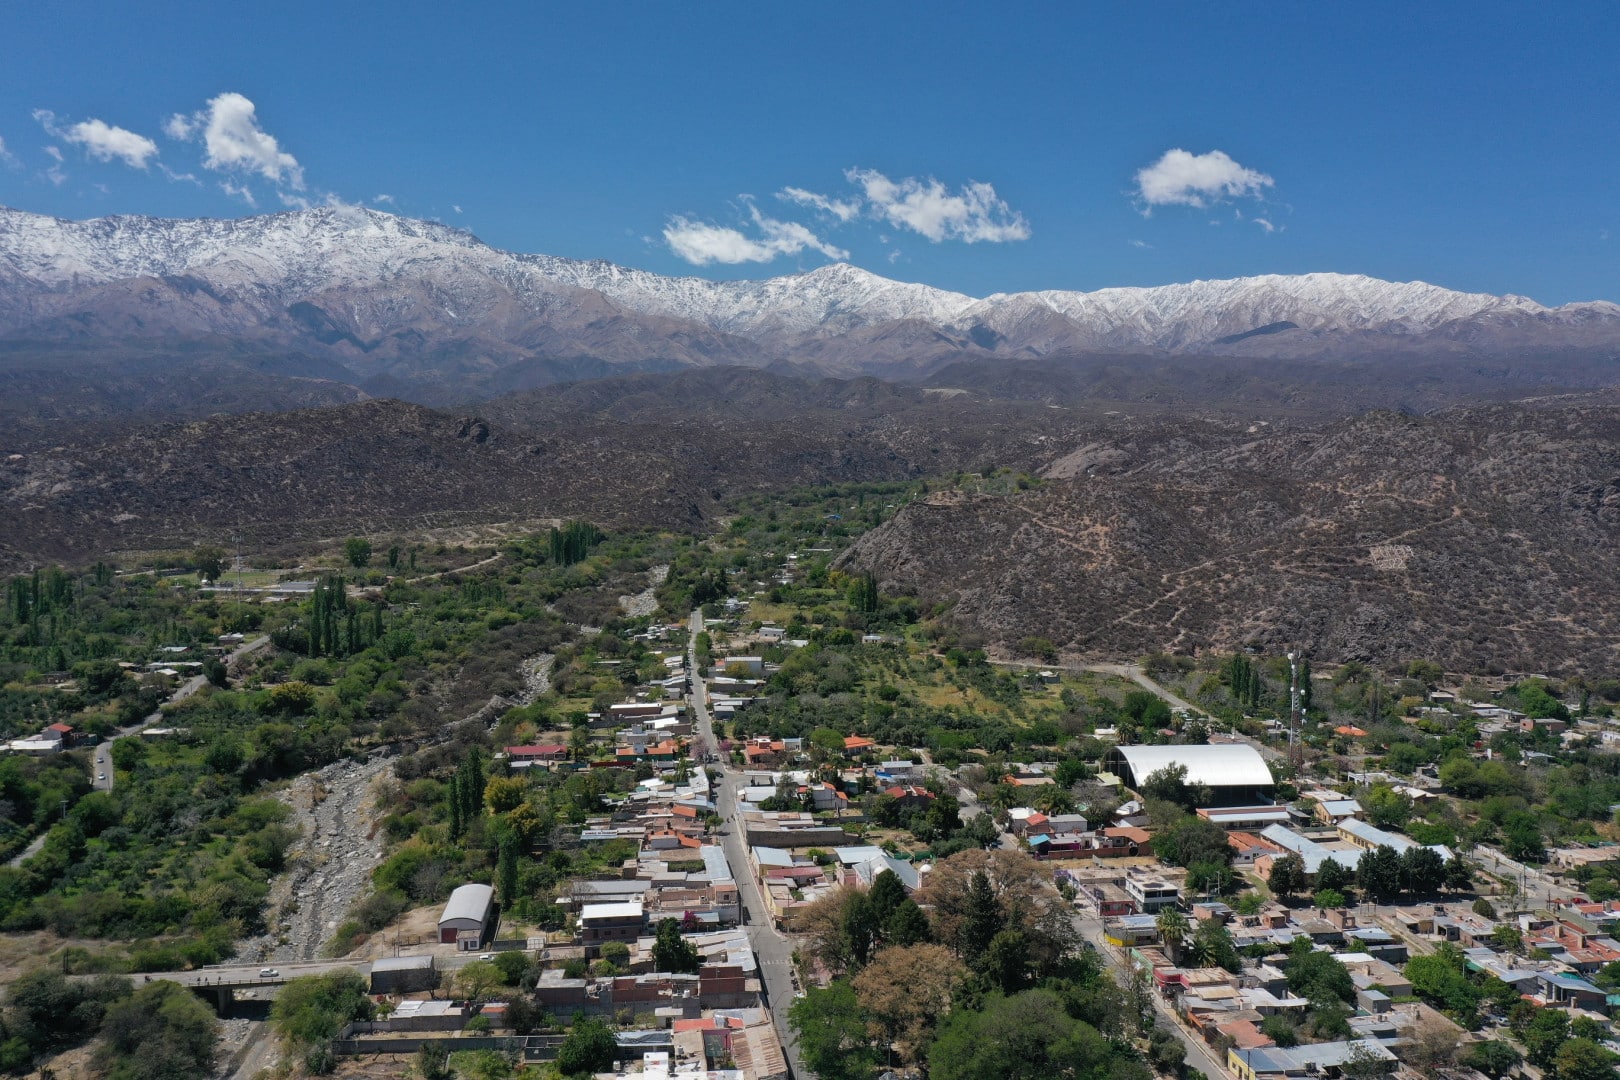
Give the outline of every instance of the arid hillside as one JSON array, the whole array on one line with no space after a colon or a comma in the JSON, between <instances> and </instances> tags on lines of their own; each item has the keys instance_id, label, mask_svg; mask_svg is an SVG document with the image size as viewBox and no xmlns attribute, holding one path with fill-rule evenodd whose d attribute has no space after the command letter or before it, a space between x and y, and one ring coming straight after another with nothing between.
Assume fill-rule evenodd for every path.
<instances>
[{"instance_id":1,"label":"arid hillside","mask_svg":"<svg viewBox=\"0 0 1620 1080\"><path fill-rule=\"evenodd\" d=\"M1026 636L1045 636L1073 655L1103 657L1300 643L1324 660L1432 657L1462 670L1497 665L1528 672L1578 665L1613 669L1620 645L1620 409L1493 406L1413 418L1382 412L1312 431L1156 423L1086 444L1050 464L1041 487L1000 497L942 492L864 537L848 555L848 564L874 569L886 585L950 603L956 622L1012 649Z\"/></svg>"}]
</instances>

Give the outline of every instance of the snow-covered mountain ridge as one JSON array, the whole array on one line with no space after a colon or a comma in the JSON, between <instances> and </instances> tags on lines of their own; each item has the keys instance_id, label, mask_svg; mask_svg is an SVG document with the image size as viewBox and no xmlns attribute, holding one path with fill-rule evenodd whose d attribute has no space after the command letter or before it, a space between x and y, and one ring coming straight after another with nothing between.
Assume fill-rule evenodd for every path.
<instances>
[{"instance_id":1,"label":"snow-covered mountain ridge","mask_svg":"<svg viewBox=\"0 0 1620 1080\"><path fill-rule=\"evenodd\" d=\"M516 326L528 318L600 327L614 315L645 318L623 332L641 336L670 331L670 319L713 334L745 339L786 358L805 346L901 324L921 324L983 351L1037 355L1064 348L1113 348L1210 351L1220 340L1288 323L1303 333L1360 332L1407 336L1437 333L1466 340L1500 328L1577 329L1620 327L1620 305L1601 301L1548 307L1522 296L1463 293L1420 282L1399 283L1345 274L1272 275L1141 288L999 294L981 298L888 279L843 263L767 280L719 282L693 277L669 277L607 263L503 252L456 228L367 209L338 207L224 220L122 216L76 222L0 208L0 332L25 333L31 324L72 312L74 296L138 278L201 282L224 306L208 311L211 332L229 331L233 310L243 319L270 319L294 304L315 304L340 330L370 340L408 326Z\"/></svg>"}]
</instances>

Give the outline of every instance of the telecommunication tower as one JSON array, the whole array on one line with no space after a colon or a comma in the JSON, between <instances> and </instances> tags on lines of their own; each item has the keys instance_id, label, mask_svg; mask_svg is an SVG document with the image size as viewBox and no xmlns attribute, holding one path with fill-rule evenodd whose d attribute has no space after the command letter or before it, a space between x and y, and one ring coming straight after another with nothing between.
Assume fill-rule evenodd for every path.
<instances>
[{"instance_id":1,"label":"telecommunication tower","mask_svg":"<svg viewBox=\"0 0 1620 1080\"><path fill-rule=\"evenodd\" d=\"M1303 714L1299 667L1301 655L1297 647L1290 650L1287 654L1290 670L1289 763L1296 771L1303 765L1302 728Z\"/></svg>"}]
</instances>

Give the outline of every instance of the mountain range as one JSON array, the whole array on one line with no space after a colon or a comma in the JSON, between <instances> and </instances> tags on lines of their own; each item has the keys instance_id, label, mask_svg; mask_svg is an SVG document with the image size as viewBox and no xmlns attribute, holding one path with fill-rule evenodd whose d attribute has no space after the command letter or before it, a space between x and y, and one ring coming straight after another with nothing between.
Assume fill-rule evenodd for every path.
<instances>
[{"instance_id":1,"label":"mountain range","mask_svg":"<svg viewBox=\"0 0 1620 1080\"><path fill-rule=\"evenodd\" d=\"M330 207L230 220L120 216L76 222L0 208L0 371L103 374L109 360L163 372L175 356L297 383L294 405L310 397L394 396L434 404L471 401L545 384L618 372L714 366L789 366L825 375L924 378L948 365L981 360L1035 362L1101 353L1172 357L1353 359L1421 354L1466 364L1507 355L1539 357L1543 364L1620 350L1620 306L1605 300L1548 307L1523 297L1458 292L1419 282L1397 283L1344 274L1276 275L1155 287L999 294L981 298L888 279L843 263L758 282L668 277L607 263L501 251L456 228L361 208Z\"/></svg>"},{"instance_id":2,"label":"mountain range","mask_svg":"<svg viewBox=\"0 0 1620 1080\"><path fill-rule=\"evenodd\" d=\"M227 221L121 217L74 222L0 209L0 572L242 539L255 551L293 555L356 533L424 542L504 534L559 517L703 532L747 495L878 480L931 487L850 550L847 566L874 570L886 590L914 592L984 643L1015 653L1026 636L1047 637L1071 656L1303 645L1323 659L1436 657L1459 669L1613 670L1620 613L1611 584L1620 567L1620 306L1602 302L1562 305L1330 274L973 298L838 265L755 283L672 278L607 264L497 251L463 231L368 210L328 208Z\"/></svg>"}]
</instances>

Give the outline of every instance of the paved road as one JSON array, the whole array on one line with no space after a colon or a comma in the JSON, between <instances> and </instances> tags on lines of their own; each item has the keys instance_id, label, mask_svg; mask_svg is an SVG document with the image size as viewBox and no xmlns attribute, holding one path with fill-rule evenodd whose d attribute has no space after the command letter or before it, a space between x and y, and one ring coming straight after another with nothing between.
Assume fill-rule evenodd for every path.
<instances>
[{"instance_id":1,"label":"paved road","mask_svg":"<svg viewBox=\"0 0 1620 1080\"><path fill-rule=\"evenodd\" d=\"M111 745L117 741L163 720L161 708L142 719L118 729L95 747L92 755L91 782L93 790L109 791L114 787L115 775L111 755ZM196 676L186 681L167 700L168 705L178 703L198 692L208 681L205 676ZM21 852L8 861L8 866L17 867L41 850L48 835L48 830L39 835ZM267 634L244 643L225 657L227 666L269 642Z\"/></svg>"},{"instance_id":2,"label":"paved road","mask_svg":"<svg viewBox=\"0 0 1620 1080\"><path fill-rule=\"evenodd\" d=\"M1187 1051L1186 1061L1188 1066L1201 1071L1212 1080L1229 1080L1230 1075L1214 1052L1204 1041L1189 1030L1154 988L1150 993L1154 1008L1163 1026L1175 1032ZM1124 952L1104 941L1102 920L1095 916L1077 910L1073 921L1084 938L1095 945L1100 955L1114 968L1117 980L1122 987L1128 985L1131 974L1130 963Z\"/></svg>"},{"instance_id":3,"label":"paved road","mask_svg":"<svg viewBox=\"0 0 1620 1080\"><path fill-rule=\"evenodd\" d=\"M1485 871L1518 886L1522 893L1514 905L1532 908L1550 908L1554 898L1567 900L1577 890L1560 886L1540 870L1512 860L1490 848L1478 846L1469 853Z\"/></svg>"},{"instance_id":4,"label":"paved road","mask_svg":"<svg viewBox=\"0 0 1620 1080\"><path fill-rule=\"evenodd\" d=\"M742 779L726 756L719 757L722 776L715 792L716 811L731 823L722 834L722 844L745 911L745 928L757 959L766 996L792 1077L813 1078L800 1061L796 1039L787 1022L787 1010L794 999L793 944L775 928L768 916L754 875L750 872L740 823L735 822L736 790ZM702 630L701 610L692 613L691 620L693 644L689 645L688 662L692 685L690 700L699 737L719 752L707 704L706 687L698 672L695 651L696 634Z\"/></svg>"},{"instance_id":5,"label":"paved road","mask_svg":"<svg viewBox=\"0 0 1620 1080\"><path fill-rule=\"evenodd\" d=\"M98 745L93 756L92 785L96 790L111 790L116 780L111 757L111 745L119 739L133 734L150 725L159 724L163 721L162 707L138 721L119 729ZM184 701L201 690L209 682L205 676L199 675L187 680L170 695L165 704L174 705ZM261 648L269 642L269 635L262 635L242 643L225 657L224 662L227 668L248 654Z\"/></svg>"}]
</instances>

